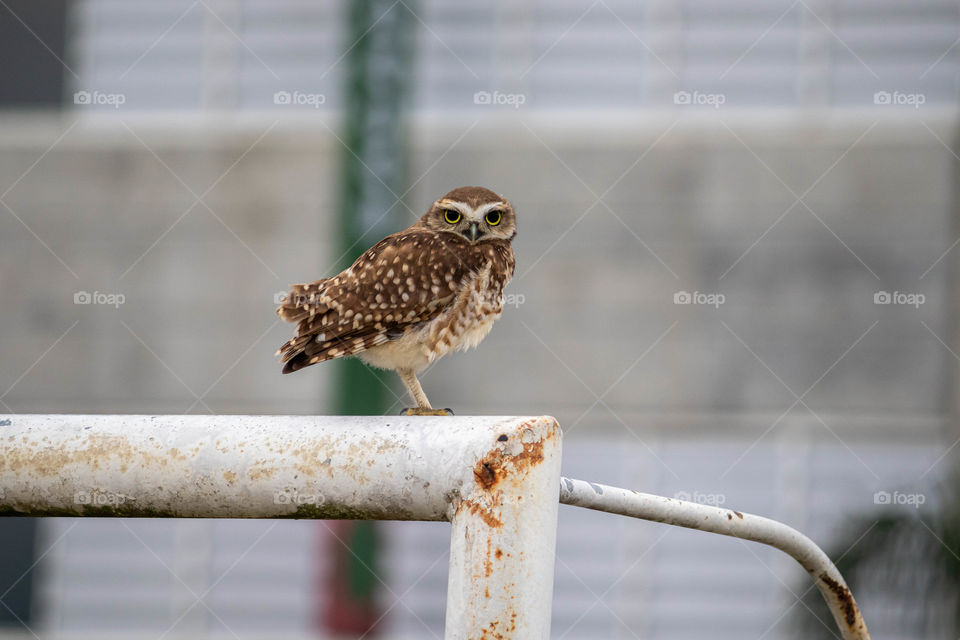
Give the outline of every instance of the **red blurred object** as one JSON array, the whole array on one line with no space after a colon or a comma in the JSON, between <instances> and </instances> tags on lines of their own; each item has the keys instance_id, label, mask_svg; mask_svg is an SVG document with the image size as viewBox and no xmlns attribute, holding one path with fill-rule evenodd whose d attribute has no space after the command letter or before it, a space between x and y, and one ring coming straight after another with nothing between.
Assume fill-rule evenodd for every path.
<instances>
[{"instance_id":1,"label":"red blurred object","mask_svg":"<svg viewBox=\"0 0 960 640\"><path fill-rule=\"evenodd\" d=\"M377 637L377 630L382 614L376 598L379 581L376 574L375 562L378 544L376 523L369 521L355 521L340 520L323 523L320 538L321 553L329 560L319 579L320 593L322 605L318 610L319 615L318 628L328 634L354 635L368 637Z\"/></svg>"}]
</instances>

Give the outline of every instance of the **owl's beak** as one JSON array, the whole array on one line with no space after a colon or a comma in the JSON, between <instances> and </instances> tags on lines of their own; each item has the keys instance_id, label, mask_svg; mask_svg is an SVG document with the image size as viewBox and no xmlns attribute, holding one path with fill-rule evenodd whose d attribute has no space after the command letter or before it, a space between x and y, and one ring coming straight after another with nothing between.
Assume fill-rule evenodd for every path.
<instances>
[{"instance_id":1,"label":"owl's beak","mask_svg":"<svg viewBox=\"0 0 960 640\"><path fill-rule=\"evenodd\" d=\"M477 222L475 222L470 225L468 232L471 241L475 242L483 233L479 228Z\"/></svg>"}]
</instances>

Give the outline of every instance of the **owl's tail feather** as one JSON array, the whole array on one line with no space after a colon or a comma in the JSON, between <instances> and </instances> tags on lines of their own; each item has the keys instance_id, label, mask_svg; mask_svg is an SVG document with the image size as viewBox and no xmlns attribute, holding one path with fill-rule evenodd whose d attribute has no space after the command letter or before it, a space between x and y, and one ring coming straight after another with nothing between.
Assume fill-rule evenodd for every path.
<instances>
[{"instance_id":1,"label":"owl's tail feather","mask_svg":"<svg viewBox=\"0 0 960 640\"><path fill-rule=\"evenodd\" d=\"M291 285L291 289L275 312L284 320L290 322L297 322L309 316L325 313L328 309L324 287L328 280L324 279L312 283Z\"/></svg>"},{"instance_id":2,"label":"owl's tail feather","mask_svg":"<svg viewBox=\"0 0 960 640\"><path fill-rule=\"evenodd\" d=\"M303 352L299 352L288 361L285 364L282 370L283 374L291 373L310 365L308 356Z\"/></svg>"},{"instance_id":3,"label":"owl's tail feather","mask_svg":"<svg viewBox=\"0 0 960 640\"><path fill-rule=\"evenodd\" d=\"M284 344L277 353L285 364L282 373L291 373L311 365L333 359L352 356L405 335L403 328L384 332L357 332L326 339L325 334L307 333L300 335Z\"/></svg>"},{"instance_id":4,"label":"owl's tail feather","mask_svg":"<svg viewBox=\"0 0 960 640\"><path fill-rule=\"evenodd\" d=\"M299 336L287 342L278 350L277 355L282 355L281 361L285 363L281 373L285 374L294 372L311 365L352 354L361 349L344 347L337 349L333 347L333 343L341 343L337 340L321 343L316 342L316 336L312 334Z\"/></svg>"},{"instance_id":5,"label":"owl's tail feather","mask_svg":"<svg viewBox=\"0 0 960 640\"><path fill-rule=\"evenodd\" d=\"M321 359L314 359L314 351L316 351L315 335L311 334L305 334L296 337L283 344L279 350L274 354L281 356L281 362L285 363L282 372L285 374L294 372L321 361ZM332 356L321 358L324 360L331 359Z\"/></svg>"},{"instance_id":6,"label":"owl's tail feather","mask_svg":"<svg viewBox=\"0 0 960 640\"><path fill-rule=\"evenodd\" d=\"M313 338L311 335L298 335L298 336L286 342L279 348L275 354L277 356L281 356L281 362L287 362L303 351Z\"/></svg>"}]
</instances>

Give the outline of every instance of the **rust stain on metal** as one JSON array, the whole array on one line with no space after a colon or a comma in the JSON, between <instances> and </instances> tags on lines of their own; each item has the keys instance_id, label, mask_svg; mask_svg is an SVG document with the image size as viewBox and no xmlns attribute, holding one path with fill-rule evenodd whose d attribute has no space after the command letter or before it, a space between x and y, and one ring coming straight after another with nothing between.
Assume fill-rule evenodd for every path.
<instances>
[{"instance_id":1,"label":"rust stain on metal","mask_svg":"<svg viewBox=\"0 0 960 640\"><path fill-rule=\"evenodd\" d=\"M820 578L828 587L832 591L839 601L844 614L845 621L848 627L853 628L856 624L858 616L858 608L849 589L837 581L833 579L826 573L821 573Z\"/></svg>"},{"instance_id":2,"label":"rust stain on metal","mask_svg":"<svg viewBox=\"0 0 960 640\"><path fill-rule=\"evenodd\" d=\"M122 467L137 467L147 465L166 466L171 459L178 460L187 459L176 449L170 449L163 453L150 453L141 448L132 446L124 436L90 433L86 438L84 446L69 450L44 447L23 437L24 446L8 449L0 459L0 470L21 471L31 471L40 476L59 476L67 466L76 464L96 470L110 462L116 462Z\"/></svg>"},{"instance_id":3,"label":"rust stain on metal","mask_svg":"<svg viewBox=\"0 0 960 640\"><path fill-rule=\"evenodd\" d=\"M277 469L272 467L260 467L258 468L253 468L249 470L248 475L251 480L261 480L259 479L269 480L276 473ZM263 463L254 463L258 465Z\"/></svg>"},{"instance_id":4,"label":"rust stain on metal","mask_svg":"<svg viewBox=\"0 0 960 640\"><path fill-rule=\"evenodd\" d=\"M505 636L496 630L499 625L499 621L491 621L487 628L483 629L480 639L483 640L504 640Z\"/></svg>"},{"instance_id":5,"label":"rust stain on metal","mask_svg":"<svg viewBox=\"0 0 960 640\"><path fill-rule=\"evenodd\" d=\"M463 500L457 508L458 511L465 510L472 514L477 516L484 521L487 526L495 528L499 528L503 526L503 522L495 514L492 508L486 507L475 501L471 500Z\"/></svg>"},{"instance_id":6,"label":"rust stain on metal","mask_svg":"<svg viewBox=\"0 0 960 640\"><path fill-rule=\"evenodd\" d=\"M488 526L497 528L502 527L503 523L496 514L502 498L502 490L497 489L505 481L519 482L528 470L544 461L544 442L553 436L553 432L547 433L537 440L532 428L521 426L518 436L513 443L505 442L498 438L496 446L483 458L477 462L473 469L476 485L483 492L480 496L463 500L457 507L457 511L466 510L482 519Z\"/></svg>"},{"instance_id":7,"label":"rust stain on metal","mask_svg":"<svg viewBox=\"0 0 960 640\"><path fill-rule=\"evenodd\" d=\"M369 481L369 471L377 457L396 451L404 445L399 442L390 442L376 441L351 443L344 451L340 443L330 439L313 440L309 444L293 447L288 454L295 459L294 468L300 473L309 477L314 477L321 472L332 478L335 474L331 458L332 452L337 452L337 472L341 474L345 473L358 482L363 483Z\"/></svg>"},{"instance_id":8,"label":"rust stain on metal","mask_svg":"<svg viewBox=\"0 0 960 640\"><path fill-rule=\"evenodd\" d=\"M487 538L487 544L486 559L484 562L484 567L485 577L489 578L493 572L493 563L491 559L491 542L490 538Z\"/></svg>"},{"instance_id":9,"label":"rust stain on metal","mask_svg":"<svg viewBox=\"0 0 960 640\"><path fill-rule=\"evenodd\" d=\"M474 472L477 481L483 488L488 490L494 487L498 480L495 468L489 463L489 462L481 460L483 461L478 462Z\"/></svg>"},{"instance_id":10,"label":"rust stain on metal","mask_svg":"<svg viewBox=\"0 0 960 640\"><path fill-rule=\"evenodd\" d=\"M493 490L507 475L521 473L532 467L542 463L544 459L544 441L552 436L548 433L542 439L530 442L521 441L522 449L515 454L508 453L505 446L498 446L491 450L484 458L477 462L474 468L474 475L479 486L488 491Z\"/></svg>"},{"instance_id":11,"label":"rust stain on metal","mask_svg":"<svg viewBox=\"0 0 960 640\"><path fill-rule=\"evenodd\" d=\"M501 621L497 620L491 621L486 628L482 630L480 640L506 640L514 637L516 630L516 624L517 614L511 606L509 609L509 624L504 624L503 631L499 630Z\"/></svg>"},{"instance_id":12,"label":"rust stain on metal","mask_svg":"<svg viewBox=\"0 0 960 640\"><path fill-rule=\"evenodd\" d=\"M499 548L492 550L491 548L492 544L490 539L488 537L487 542L486 558L483 563L484 567L484 573L487 578L492 576L494 569L494 560L499 561L503 558L504 552Z\"/></svg>"}]
</instances>

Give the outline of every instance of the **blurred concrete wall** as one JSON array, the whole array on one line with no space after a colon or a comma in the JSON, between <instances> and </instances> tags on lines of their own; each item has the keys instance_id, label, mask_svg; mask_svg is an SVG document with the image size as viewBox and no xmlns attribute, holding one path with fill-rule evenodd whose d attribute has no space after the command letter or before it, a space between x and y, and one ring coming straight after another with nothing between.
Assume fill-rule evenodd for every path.
<instances>
[{"instance_id":1,"label":"blurred concrete wall","mask_svg":"<svg viewBox=\"0 0 960 640\"><path fill-rule=\"evenodd\" d=\"M954 358L940 340L953 345L948 317L953 253L941 257L953 243L954 156L942 143L953 138L949 118L878 118L873 111L867 117L747 116L676 118L664 115L599 123L537 118L505 125L457 120L423 123L414 134L414 178L420 179L399 210L411 224L440 193L467 182L487 185L510 197L519 209L518 268L507 312L480 350L446 358L427 373L424 384L434 402L467 413L553 413L567 426L579 421L590 428L622 429L605 404L625 419L708 416L713 430L747 415L777 415L823 376L803 400L820 414L890 419L907 429L913 419L944 415L951 403ZM63 120L6 118L0 125L0 173L6 191L0 233L3 292L3 399L13 411L222 412L324 412L331 364L282 378L272 353L292 329L275 322L273 296L288 284L330 275L339 141L318 120L194 119L175 124L162 118ZM874 304L874 294L882 291L924 295L920 306ZM88 304L74 304L77 292L121 294L123 304ZM674 304L677 292L709 294L720 306Z\"/></svg>"},{"instance_id":2,"label":"blurred concrete wall","mask_svg":"<svg viewBox=\"0 0 960 640\"><path fill-rule=\"evenodd\" d=\"M792 523L825 544L847 514L873 509L875 491L928 486L956 461L954 307L956 158L947 146L956 138L951 115L792 114L769 112L683 117L663 112L598 121L533 115L518 120L424 119L414 123L412 189L400 209L409 224L447 189L469 183L491 186L511 199L519 210L518 269L503 318L478 351L446 357L423 377L433 403L465 413L552 413L567 430L565 472L667 495L699 492ZM335 262L336 124L314 118L129 116L80 119L5 116L0 122L0 408L15 412L324 413L334 362L282 377L273 352L292 332L274 318L274 298L287 284L326 276ZM777 555L675 529L664 543L657 528L564 509L561 522L554 627L585 639L620 626L692 639L724 628L731 638L763 629L794 603L782 585L796 580L795 566ZM109 522L54 522L47 528L41 597L54 611L44 625L67 631L134 625L149 610L160 630L169 626L166 596L180 589L138 539ZM314 529L287 522L231 576L223 615L238 629L258 621L277 632L310 629L304 602L312 578L305 561ZM412 605L391 615L393 628L422 636L421 620L440 628L446 528L405 523L391 526L390 580ZM177 530L210 546L171 555L174 567L234 562L210 549L261 540L260 523L223 523L213 538L207 522L134 524L150 545ZM396 411L407 402L391 373L380 376L397 394ZM884 292L903 304L876 304ZM202 611L189 628L205 629Z\"/></svg>"}]
</instances>

